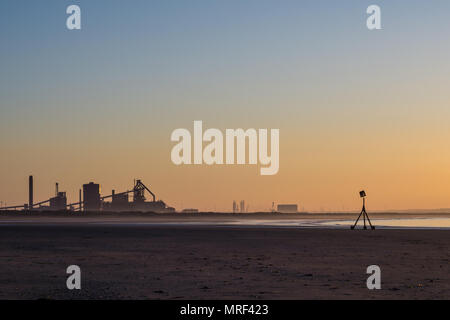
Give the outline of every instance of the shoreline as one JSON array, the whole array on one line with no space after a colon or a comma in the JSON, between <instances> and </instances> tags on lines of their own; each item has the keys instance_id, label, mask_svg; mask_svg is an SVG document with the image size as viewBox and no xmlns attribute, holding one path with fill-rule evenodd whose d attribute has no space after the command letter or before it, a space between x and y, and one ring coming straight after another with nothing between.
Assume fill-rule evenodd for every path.
<instances>
[{"instance_id":1,"label":"shoreline","mask_svg":"<svg viewBox=\"0 0 450 320\"><path fill-rule=\"evenodd\" d=\"M237 227L244 227L249 228L253 227L268 228L272 227L289 228L340 229L347 229L357 218L358 214L322 214L318 215L290 214L213 214L209 213L197 214L165 214L145 213L135 214L113 213L86 213L80 214L54 213L40 213L34 212L30 214L0 214L0 226L32 224L49 225L68 225L72 224L91 225L116 225L131 226L135 225L160 226L172 226ZM423 229L438 230L450 230L450 214L397 214L375 213L370 215L372 223L379 229L402 229L419 230ZM362 220L358 225L362 229Z\"/></svg>"}]
</instances>

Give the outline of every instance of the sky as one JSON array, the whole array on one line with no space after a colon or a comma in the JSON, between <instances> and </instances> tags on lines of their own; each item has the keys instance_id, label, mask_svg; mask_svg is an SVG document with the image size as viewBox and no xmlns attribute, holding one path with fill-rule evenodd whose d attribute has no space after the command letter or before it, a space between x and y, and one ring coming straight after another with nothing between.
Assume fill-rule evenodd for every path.
<instances>
[{"instance_id":1,"label":"sky","mask_svg":"<svg viewBox=\"0 0 450 320\"><path fill-rule=\"evenodd\" d=\"M141 179L161 199L177 209L194 208L204 210L231 211L233 201L245 200L251 211L269 211L273 203L297 203L300 209L311 211L359 210L359 190L366 189L368 210L390 210L430 208L450 208L450 93L449 89L450 57L450 5L449 1L383 0L310 1L290 0L229 0L159 1L1 0L0 8L0 201L13 205L27 202L27 178L31 173L35 180L35 202L53 196L55 182L68 194L69 202L76 202L81 184L93 181L101 184L103 195L132 189L133 179ZM171 162L171 132L180 127L193 132L193 120L202 120L205 128L280 129L280 170L275 176L261 176L256 165L176 166ZM368 31L366 9L371 3L381 6L382 30ZM81 30L68 30L66 8L73 3L81 7Z\"/></svg>"}]
</instances>

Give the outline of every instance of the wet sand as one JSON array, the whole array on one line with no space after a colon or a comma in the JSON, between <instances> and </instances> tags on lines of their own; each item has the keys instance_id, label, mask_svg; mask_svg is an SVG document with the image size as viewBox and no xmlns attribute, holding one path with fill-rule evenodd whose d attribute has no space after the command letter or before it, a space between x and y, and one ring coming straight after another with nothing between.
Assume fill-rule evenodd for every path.
<instances>
[{"instance_id":1,"label":"wet sand","mask_svg":"<svg viewBox=\"0 0 450 320\"><path fill-rule=\"evenodd\" d=\"M42 223L0 225L0 299L450 299L450 248L450 230L361 230L306 228L191 226L118 225L100 225L68 221L56 223L43 220ZM66 290L66 267L73 264L80 265L82 272L82 288L79 292ZM381 266L382 290L368 290L366 286L366 267L373 264Z\"/></svg>"}]
</instances>

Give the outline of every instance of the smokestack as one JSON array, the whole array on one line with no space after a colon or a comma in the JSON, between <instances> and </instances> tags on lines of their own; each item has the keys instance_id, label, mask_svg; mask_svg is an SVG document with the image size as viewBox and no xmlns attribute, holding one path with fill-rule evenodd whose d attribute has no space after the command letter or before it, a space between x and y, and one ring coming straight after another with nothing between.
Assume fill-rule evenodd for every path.
<instances>
[{"instance_id":1,"label":"smokestack","mask_svg":"<svg viewBox=\"0 0 450 320\"><path fill-rule=\"evenodd\" d=\"M82 192L80 188L79 190L79 209L81 213L82 209L82 194L81 196Z\"/></svg>"},{"instance_id":2,"label":"smokestack","mask_svg":"<svg viewBox=\"0 0 450 320\"><path fill-rule=\"evenodd\" d=\"M33 177L31 174L29 177L29 208L31 211L33 204Z\"/></svg>"},{"instance_id":3,"label":"smokestack","mask_svg":"<svg viewBox=\"0 0 450 320\"><path fill-rule=\"evenodd\" d=\"M58 196L59 189L59 185L56 181L55 188L55 196Z\"/></svg>"}]
</instances>

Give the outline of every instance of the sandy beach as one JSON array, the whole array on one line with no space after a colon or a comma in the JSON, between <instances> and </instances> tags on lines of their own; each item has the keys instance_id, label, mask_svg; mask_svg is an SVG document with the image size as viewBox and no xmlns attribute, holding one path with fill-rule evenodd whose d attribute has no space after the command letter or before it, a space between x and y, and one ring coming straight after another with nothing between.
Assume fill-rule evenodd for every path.
<instances>
[{"instance_id":1,"label":"sandy beach","mask_svg":"<svg viewBox=\"0 0 450 320\"><path fill-rule=\"evenodd\" d=\"M295 228L236 226L123 224L94 224L72 218L41 218L38 223L23 218L2 217L0 228L0 299L450 299L450 249L450 230L414 230L406 229L360 230L309 228ZM66 267L75 264L82 269L82 289L76 292L66 289ZM381 267L382 290L368 290L366 286L366 267L374 264ZM138 216L127 221L143 221Z\"/></svg>"}]
</instances>

